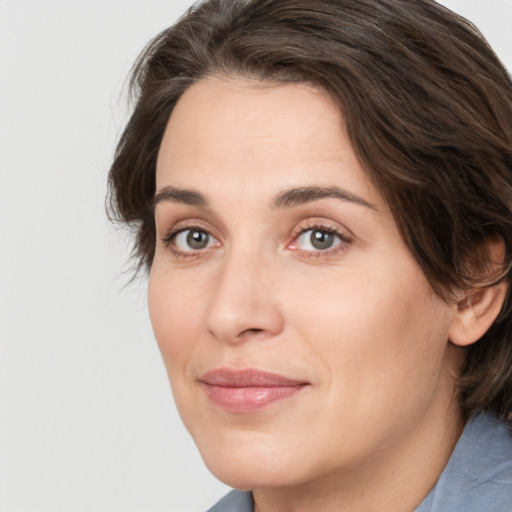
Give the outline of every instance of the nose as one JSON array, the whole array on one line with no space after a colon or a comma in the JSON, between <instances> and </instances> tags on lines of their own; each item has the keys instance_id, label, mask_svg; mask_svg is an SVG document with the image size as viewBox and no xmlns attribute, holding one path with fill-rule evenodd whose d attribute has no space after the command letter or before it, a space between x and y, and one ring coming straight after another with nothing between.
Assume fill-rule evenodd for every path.
<instances>
[{"instance_id":1,"label":"nose","mask_svg":"<svg viewBox=\"0 0 512 512\"><path fill-rule=\"evenodd\" d=\"M228 343L237 343L250 339L267 339L277 335L282 331L284 324L284 319L281 308L277 300L275 286L276 280L269 264L265 265L261 258L232 254L223 264L217 278L215 290L211 296L211 300L207 310L206 319L206 328L215 339Z\"/></svg>"}]
</instances>

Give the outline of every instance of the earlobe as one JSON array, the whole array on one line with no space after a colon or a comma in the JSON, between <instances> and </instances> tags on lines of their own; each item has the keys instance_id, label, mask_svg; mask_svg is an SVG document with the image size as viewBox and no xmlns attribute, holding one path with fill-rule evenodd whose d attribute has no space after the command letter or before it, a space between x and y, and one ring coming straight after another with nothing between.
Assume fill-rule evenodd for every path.
<instances>
[{"instance_id":1,"label":"earlobe","mask_svg":"<svg viewBox=\"0 0 512 512\"><path fill-rule=\"evenodd\" d=\"M452 343L459 346L467 346L479 340L491 326L498 316L505 300L507 289L506 283L499 283L494 285L483 288L475 289L465 293L463 297L457 302L449 332L449 338Z\"/></svg>"}]
</instances>

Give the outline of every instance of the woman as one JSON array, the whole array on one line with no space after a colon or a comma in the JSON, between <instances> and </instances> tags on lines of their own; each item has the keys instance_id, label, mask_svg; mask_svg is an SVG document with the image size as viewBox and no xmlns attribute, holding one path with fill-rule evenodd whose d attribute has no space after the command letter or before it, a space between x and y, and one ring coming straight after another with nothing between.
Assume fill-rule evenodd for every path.
<instances>
[{"instance_id":1,"label":"woman","mask_svg":"<svg viewBox=\"0 0 512 512\"><path fill-rule=\"evenodd\" d=\"M211 511L456 511L512 511L512 438L506 424L512 421L512 313L507 299L512 253L512 85L509 75L478 32L469 23L430 0L209 0L194 8L150 44L136 66L132 83L139 99L121 139L110 174L113 210L123 222L137 225L136 256L149 271L149 312L179 411L207 466L219 479L236 488Z\"/></svg>"}]
</instances>

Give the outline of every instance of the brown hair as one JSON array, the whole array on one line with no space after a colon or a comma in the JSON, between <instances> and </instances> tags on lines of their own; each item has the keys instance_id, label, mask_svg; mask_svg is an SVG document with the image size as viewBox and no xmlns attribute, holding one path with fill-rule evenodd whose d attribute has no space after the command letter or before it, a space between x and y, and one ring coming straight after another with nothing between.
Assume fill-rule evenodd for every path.
<instances>
[{"instance_id":1,"label":"brown hair","mask_svg":"<svg viewBox=\"0 0 512 512\"><path fill-rule=\"evenodd\" d=\"M479 31L466 20L430 0L208 0L190 9L177 23L157 36L142 54L133 71L131 87L137 99L134 112L121 137L110 172L110 204L113 217L136 228L134 254L140 266L150 267L156 246L153 208L156 160L164 130L177 100L191 84L210 75L225 75L279 82L305 82L328 92L339 105L355 149L365 169L390 206L402 235L437 294L449 301L453 290L511 281L512 247L512 80ZM507 300L498 319L478 342L465 349L465 364L460 380L460 407L464 415L488 408L512 423L512 306ZM505 256L500 276L489 275L484 243L491 239L504 241Z\"/></svg>"}]
</instances>

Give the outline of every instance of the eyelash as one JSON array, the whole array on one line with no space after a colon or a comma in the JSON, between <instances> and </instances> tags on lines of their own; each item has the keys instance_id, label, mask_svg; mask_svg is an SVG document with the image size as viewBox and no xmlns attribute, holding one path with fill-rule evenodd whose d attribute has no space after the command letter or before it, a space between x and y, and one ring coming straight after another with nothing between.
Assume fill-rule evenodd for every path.
<instances>
[{"instance_id":1,"label":"eyelash","mask_svg":"<svg viewBox=\"0 0 512 512\"><path fill-rule=\"evenodd\" d=\"M353 240L351 236L349 236L345 233L341 233L340 230L332 226L320 223L313 223L306 226L297 227L293 232L293 241L287 245L288 247L295 251L300 252L306 257L311 258L317 258L328 257L337 255L347 249ZM333 235L339 239L339 242L334 247L323 250L306 250L295 248L293 248L301 236L310 231L315 232L314 231Z\"/></svg>"},{"instance_id":2,"label":"eyelash","mask_svg":"<svg viewBox=\"0 0 512 512\"><path fill-rule=\"evenodd\" d=\"M215 238L208 230L201 226L197 225L187 225L183 226L173 227L161 240L163 245L171 251L173 255L179 259L185 260L199 256L206 251L204 249L195 251L191 249L190 251L182 251L175 248L174 243L179 235L188 231L206 233L210 237Z\"/></svg>"},{"instance_id":3,"label":"eyelash","mask_svg":"<svg viewBox=\"0 0 512 512\"><path fill-rule=\"evenodd\" d=\"M334 256L347 249L352 242L352 237L331 226L320 223L313 223L306 226L302 226L295 228L292 232L293 240L288 243L286 247L294 251L302 253L305 257L316 258ZM184 226L173 227L161 240L163 246L169 248L175 257L184 260L202 256L208 248L186 251L178 250L174 245L176 238L182 233L193 231L204 233L213 239L217 240L210 231L199 225L188 225ZM315 231L333 235L340 240L333 248L328 248L324 250L305 250L294 247L301 236L309 231Z\"/></svg>"}]
</instances>

